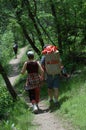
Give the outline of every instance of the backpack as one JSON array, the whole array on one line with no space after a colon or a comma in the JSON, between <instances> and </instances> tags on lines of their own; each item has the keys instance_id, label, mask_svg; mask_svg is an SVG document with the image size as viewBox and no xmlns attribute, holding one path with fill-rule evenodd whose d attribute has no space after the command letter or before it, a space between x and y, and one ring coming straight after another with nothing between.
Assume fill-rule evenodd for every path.
<instances>
[{"instance_id":1,"label":"backpack","mask_svg":"<svg viewBox=\"0 0 86 130\"><path fill-rule=\"evenodd\" d=\"M17 50L18 49L18 45L16 43L13 47L14 50Z\"/></svg>"},{"instance_id":2,"label":"backpack","mask_svg":"<svg viewBox=\"0 0 86 130\"><path fill-rule=\"evenodd\" d=\"M61 72L61 65L59 51L57 50L55 51L54 51L50 53L45 54L45 66L47 74L52 74L52 75L56 74L60 74Z\"/></svg>"}]
</instances>

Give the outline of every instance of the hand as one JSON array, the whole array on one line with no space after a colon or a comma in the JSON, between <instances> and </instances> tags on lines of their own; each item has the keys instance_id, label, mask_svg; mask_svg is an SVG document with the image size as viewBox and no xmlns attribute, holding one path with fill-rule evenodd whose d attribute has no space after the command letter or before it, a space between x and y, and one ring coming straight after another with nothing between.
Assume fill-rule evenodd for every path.
<instances>
[{"instance_id":1,"label":"hand","mask_svg":"<svg viewBox=\"0 0 86 130\"><path fill-rule=\"evenodd\" d=\"M61 65L61 69L65 68L63 67L65 66Z\"/></svg>"},{"instance_id":2,"label":"hand","mask_svg":"<svg viewBox=\"0 0 86 130\"><path fill-rule=\"evenodd\" d=\"M44 76L40 76L41 81L43 81L44 80Z\"/></svg>"}]
</instances>

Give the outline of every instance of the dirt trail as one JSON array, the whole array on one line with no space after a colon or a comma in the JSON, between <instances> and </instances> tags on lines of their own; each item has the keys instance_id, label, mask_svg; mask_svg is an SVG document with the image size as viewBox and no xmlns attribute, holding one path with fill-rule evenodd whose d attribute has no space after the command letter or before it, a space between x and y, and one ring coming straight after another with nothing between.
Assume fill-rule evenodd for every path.
<instances>
[{"instance_id":1,"label":"dirt trail","mask_svg":"<svg viewBox=\"0 0 86 130\"><path fill-rule=\"evenodd\" d=\"M19 52L16 59L12 59L9 63L12 68L9 76L9 79L12 85L13 85L13 84L18 77L20 73L18 67L19 69L19 66L20 60L25 53L27 48L27 46L19 50Z\"/></svg>"},{"instance_id":2,"label":"dirt trail","mask_svg":"<svg viewBox=\"0 0 86 130\"><path fill-rule=\"evenodd\" d=\"M50 111L48 111L48 106L46 106L44 102L46 101L42 100L39 104L40 110L39 114L35 114L34 116L33 125L37 127L37 129L35 130L72 130L71 128L67 128L67 125L66 128L63 126L63 124L59 118L60 117L55 116L54 113L50 113ZM23 55L26 51L26 49L27 47L20 49L18 56L18 58L16 59L12 59L9 64L12 66L12 71L9 77L10 82L13 84L17 78L18 78L19 74L18 68L20 60Z\"/></svg>"},{"instance_id":3,"label":"dirt trail","mask_svg":"<svg viewBox=\"0 0 86 130\"><path fill-rule=\"evenodd\" d=\"M41 112L39 114L35 115L34 122L33 120L34 124L34 125L38 126L36 130L66 130L62 125L61 121L52 113L51 114L49 110L48 112L47 105L46 107L44 101L41 101L39 105L41 109Z\"/></svg>"}]
</instances>

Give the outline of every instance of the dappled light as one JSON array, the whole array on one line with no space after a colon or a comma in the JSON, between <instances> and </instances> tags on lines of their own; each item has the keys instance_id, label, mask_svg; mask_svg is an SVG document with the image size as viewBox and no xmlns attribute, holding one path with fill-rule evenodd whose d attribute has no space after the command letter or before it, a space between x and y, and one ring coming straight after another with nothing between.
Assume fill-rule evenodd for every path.
<instances>
[{"instance_id":1,"label":"dappled light","mask_svg":"<svg viewBox=\"0 0 86 130\"><path fill-rule=\"evenodd\" d=\"M1 0L0 3L0 130L86 130L86 1L84 0L21 0ZM37 64L37 68L31 66L27 74L27 62L30 61ZM34 59L28 59L28 54L34 54ZM32 82L32 87L37 88L34 93L30 91ZM16 51L13 50L15 43L18 47ZM33 72L33 71L39 74L29 74ZM32 100L35 96L36 100ZM31 105L31 100L33 101ZM30 97L32 98L30 101ZM36 82L37 84L33 83Z\"/></svg>"}]
</instances>

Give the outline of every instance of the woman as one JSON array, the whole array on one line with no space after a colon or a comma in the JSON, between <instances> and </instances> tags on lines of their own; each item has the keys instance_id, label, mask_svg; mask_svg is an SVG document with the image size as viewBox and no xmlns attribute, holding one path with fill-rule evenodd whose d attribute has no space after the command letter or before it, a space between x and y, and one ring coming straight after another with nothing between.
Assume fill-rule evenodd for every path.
<instances>
[{"instance_id":1,"label":"woman","mask_svg":"<svg viewBox=\"0 0 86 130\"><path fill-rule=\"evenodd\" d=\"M33 112L36 113L38 112L38 106L40 94L40 90L41 80L43 80L44 71L43 70L40 63L34 60L34 52L30 50L30 51L27 52L28 61L25 62L21 71L22 75L23 74L27 71L28 75L26 83L27 88L29 93L29 97L31 102L33 106Z\"/></svg>"}]
</instances>

